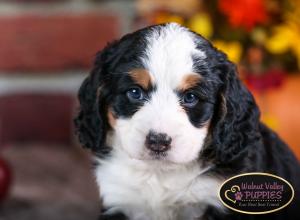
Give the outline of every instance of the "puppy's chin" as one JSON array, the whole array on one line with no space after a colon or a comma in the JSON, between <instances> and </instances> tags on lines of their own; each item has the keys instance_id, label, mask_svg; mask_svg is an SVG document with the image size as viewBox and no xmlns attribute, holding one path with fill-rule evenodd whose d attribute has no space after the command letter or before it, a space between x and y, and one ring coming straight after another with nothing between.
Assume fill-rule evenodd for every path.
<instances>
[{"instance_id":1,"label":"puppy's chin","mask_svg":"<svg viewBox=\"0 0 300 220\"><path fill-rule=\"evenodd\" d=\"M168 153L169 152L156 153L158 152L152 152L146 151L143 156L140 157L140 160L144 161L146 163L151 164L149 165L156 164L166 166L173 166L177 164L179 165L179 163L173 160L172 159Z\"/></svg>"},{"instance_id":2,"label":"puppy's chin","mask_svg":"<svg viewBox=\"0 0 300 220\"><path fill-rule=\"evenodd\" d=\"M185 166L194 163L198 158L198 154L191 157L190 155L187 157L182 157L182 155L177 155L177 156L172 152L171 151L167 152L158 153L147 150L145 150L141 153L134 155L130 153L125 150L123 153L122 157L127 157L128 159L138 161L146 166L153 167L151 168L158 169L171 169L178 168L181 166Z\"/></svg>"},{"instance_id":3,"label":"puppy's chin","mask_svg":"<svg viewBox=\"0 0 300 220\"><path fill-rule=\"evenodd\" d=\"M196 160L183 163L174 162L174 161L167 157L159 156L154 157L150 156L147 156L147 157L136 159L142 166L140 168L144 170L151 170L159 172L166 172L180 170L189 166L190 165L195 163L195 161Z\"/></svg>"},{"instance_id":4,"label":"puppy's chin","mask_svg":"<svg viewBox=\"0 0 300 220\"><path fill-rule=\"evenodd\" d=\"M160 152L146 151L145 156L143 156L143 159L146 160L164 161L168 161L168 153L166 152Z\"/></svg>"}]
</instances>

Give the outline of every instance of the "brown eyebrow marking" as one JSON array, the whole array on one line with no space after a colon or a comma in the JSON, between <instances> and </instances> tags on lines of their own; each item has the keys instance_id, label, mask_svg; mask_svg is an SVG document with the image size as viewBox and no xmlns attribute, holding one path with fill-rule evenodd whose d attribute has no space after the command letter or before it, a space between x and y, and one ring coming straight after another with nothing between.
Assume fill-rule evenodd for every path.
<instances>
[{"instance_id":1,"label":"brown eyebrow marking","mask_svg":"<svg viewBox=\"0 0 300 220\"><path fill-rule=\"evenodd\" d=\"M185 91L194 87L200 82L202 78L201 75L195 73L191 73L191 74L186 75L183 79L181 83L178 88L178 90L183 91Z\"/></svg>"},{"instance_id":2,"label":"brown eyebrow marking","mask_svg":"<svg viewBox=\"0 0 300 220\"><path fill-rule=\"evenodd\" d=\"M147 89L151 86L151 78L149 72L147 70L140 68L142 69L134 69L129 72L129 74L134 81L144 89L146 90Z\"/></svg>"},{"instance_id":3,"label":"brown eyebrow marking","mask_svg":"<svg viewBox=\"0 0 300 220\"><path fill-rule=\"evenodd\" d=\"M107 112L107 116L109 124L112 128L114 128L116 123L116 117L115 117L111 107L109 107Z\"/></svg>"}]
</instances>

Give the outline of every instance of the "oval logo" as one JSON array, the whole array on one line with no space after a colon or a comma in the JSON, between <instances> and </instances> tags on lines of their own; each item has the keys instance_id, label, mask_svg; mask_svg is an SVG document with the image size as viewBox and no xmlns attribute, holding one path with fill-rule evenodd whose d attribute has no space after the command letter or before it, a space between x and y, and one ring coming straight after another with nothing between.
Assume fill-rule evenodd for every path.
<instances>
[{"instance_id":1,"label":"oval logo","mask_svg":"<svg viewBox=\"0 0 300 220\"><path fill-rule=\"evenodd\" d=\"M292 186L289 182L282 178L278 176L272 174L264 173L247 173L235 176L225 181L222 185L219 191L219 195L220 199L225 206L235 211L248 214L264 214L274 212L284 208L293 200L294 196L294 190Z\"/></svg>"}]
</instances>

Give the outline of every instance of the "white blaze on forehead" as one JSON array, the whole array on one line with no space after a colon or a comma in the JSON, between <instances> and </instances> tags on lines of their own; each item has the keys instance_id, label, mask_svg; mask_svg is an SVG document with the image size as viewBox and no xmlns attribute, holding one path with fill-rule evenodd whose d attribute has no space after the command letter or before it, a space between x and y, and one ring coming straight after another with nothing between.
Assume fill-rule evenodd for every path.
<instances>
[{"instance_id":1,"label":"white blaze on forehead","mask_svg":"<svg viewBox=\"0 0 300 220\"><path fill-rule=\"evenodd\" d=\"M181 105L180 99L174 90L181 88L188 76L195 72L193 68L193 57L197 57L197 60L204 60L206 56L204 52L199 50L195 42L196 36L187 29L176 24L170 24L163 26L155 26L146 37L147 43L142 61L145 69L149 73L151 80L156 89L152 92L149 100L144 103L142 107L129 118L118 118L115 122L115 142L114 146L121 146L120 150L124 150L132 158L146 161L152 158L151 155L145 146L145 140L148 133L152 130L159 133L165 133L172 138L171 148L167 153L165 160L175 163L187 163L196 159L204 143L207 132L207 127L205 126L199 128L194 126L190 121L187 113Z\"/></svg>"},{"instance_id":2,"label":"white blaze on forehead","mask_svg":"<svg viewBox=\"0 0 300 220\"><path fill-rule=\"evenodd\" d=\"M179 85L183 78L185 74L189 74L193 72L193 56L202 59L206 57L204 52L197 49L193 34L187 29L175 23L171 23L166 25L159 28L154 28L152 32L147 36L147 47L142 61L146 68L150 73L155 83L163 83L174 89Z\"/></svg>"}]
</instances>

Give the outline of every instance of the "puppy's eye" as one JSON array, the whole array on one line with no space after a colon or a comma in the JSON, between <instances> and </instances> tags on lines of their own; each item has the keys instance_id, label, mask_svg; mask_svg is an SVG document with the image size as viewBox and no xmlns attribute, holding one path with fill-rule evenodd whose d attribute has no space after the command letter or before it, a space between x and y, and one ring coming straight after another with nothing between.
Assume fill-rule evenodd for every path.
<instances>
[{"instance_id":1,"label":"puppy's eye","mask_svg":"<svg viewBox=\"0 0 300 220\"><path fill-rule=\"evenodd\" d=\"M182 104L187 107L193 107L198 103L199 99L196 95L191 92L188 92L184 94L182 98Z\"/></svg>"},{"instance_id":2,"label":"puppy's eye","mask_svg":"<svg viewBox=\"0 0 300 220\"><path fill-rule=\"evenodd\" d=\"M144 98L144 94L141 88L135 87L133 88L132 88L128 90L127 91L126 93L128 98L132 100L143 100Z\"/></svg>"}]
</instances>

